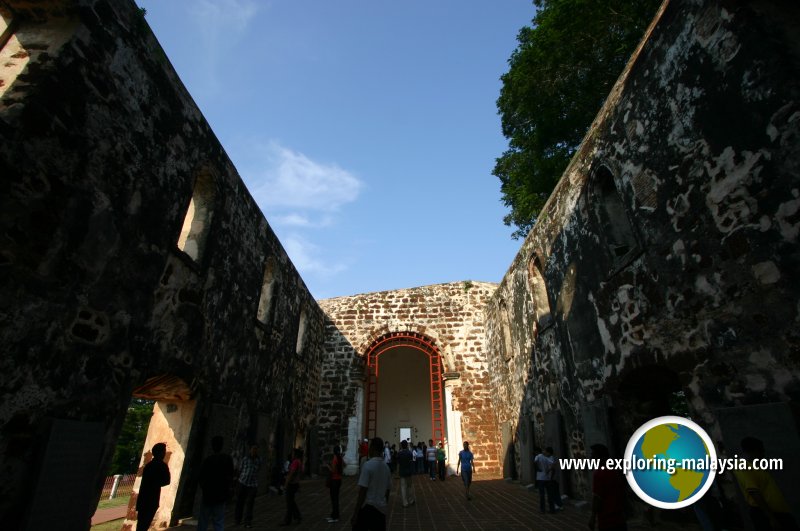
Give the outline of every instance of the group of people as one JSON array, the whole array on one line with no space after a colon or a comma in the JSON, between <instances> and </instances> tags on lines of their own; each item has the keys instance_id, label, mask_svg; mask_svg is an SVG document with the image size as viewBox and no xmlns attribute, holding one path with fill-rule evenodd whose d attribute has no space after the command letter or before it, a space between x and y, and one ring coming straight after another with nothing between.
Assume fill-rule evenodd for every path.
<instances>
[{"instance_id":1,"label":"group of people","mask_svg":"<svg viewBox=\"0 0 800 531\"><path fill-rule=\"evenodd\" d=\"M357 499L351 521L354 531L384 530L394 469L398 471L403 508L416 504L412 478L418 471L418 462L426 462L431 479L444 479L445 458L443 444L437 448L431 440L421 455L406 439L400 443L401 449L395 453L381 438L376 437L366 444L366 459L360 459ZM223 438L216 435L211 442L212 454L204 460L198 477L203 499L197 530L206 531L210 523L215 531L224 529L225 504L231 497L234 484L237 492L234 516L237 525L252 526L253 509L262 462L257 445L251 446L248 455L242 458L236 474L232 457L222 452ZM751 519L758 530L798 529L791 515L791 511L771 476L763 471L735 471L736 478L748 504ZM592 473L592 501L588 527L602 531L626 531L627 483L620 471L600 469ZM170 472L165 460L167 449L165 443L156 443L151 450L152 457L144 467L136 504L137 516L137 531L146 531L150 526L158 509L161 488L171 482ZM562 510L558 481L558 462L550 446L541 451L537 449L534 461L541 512ZM282 526L302 522L302 517L296 499L303 470L303 450L298 448L287 459L282 489L286 497L286 512ZM335 446L327 483L329 489L332 509L328 522L337 522L340 516L339 501L344 465L341 447ZM470 489L474 470L474 458L468 442L464 442L464 449L459 452L456 472L463 480L467 500L471 499ZM742 442L743 452L748 459L764 458L763 442L748 436ZM605 461L610 455L608 448L601 444L591 446L591 458ZM695 510L704 529L717 529L701 505Z\"/></svg>"},{"instance_id":2,"label":"group of people","mask_svg":"<svg viewBox=\"0 0 800 531\"><path fill-rule=\"evenodd\" d=\"M393 468L387 460L386 450L388 446L381 438L377 437L368 442L366 461L360 461L360 470L358 484L358 496L351 522L354 531L381 531L385 529L389 497L392 485ZM395 461L399 474L402 503L404 508L416 504L412 478L416 469L415 463L416 459L408 441L404 440L400 442L401 448L395 455ZM464 449L459 452L457 475L460 473L465 486L467 500L471 499L470 489L474 467L474 457L469 448L469 442L464 442ZM429 468L436 470L436 460ZM430 447L437 451L430 440ZM443 454L443 444L439 445ZM335 509L338 515L338 504Z\"/></svg>"},{"instance_id":3,"label":"group of people","mask_svg":"<svg viewBox=\"0 0 800 531\"><path fill-rule=\"evenodd\" d=\"M236 499L234 515L236 525L243 524L246 529L252 527L254 503L259 484L258 480L263 461L259 454L259 447L252 444L247 455L240 460L237 474L232 457L222 452L224 440L221 436L214 436L211 441L212 454L202 462L199 477L199 483L202 493L201 509L198 520L198 530L206 531L210 523L215 531L224 530L225 503L235 495ZM144 468L136 504L137 513L137 531L147 531L158 509L161 487L170 484L170 471L165 461L166 447L165 443L157 443L152 450L152 458ZM282 526L301 522L302 518L296 500L303 468L302 459L304 450L297 448L290 454L282 489L286 496L286 515Z\"/></svg>"},{"instance_id":4,"label":"group of people","mask_svg":"<svg viewBox=\"0 0 800 531\"><path fill-rule=\"evenodd\" d=\"M436 446L432 440L428 440L427 444L421 441L414 445L409 440L401 441L401 451L404 443L412 458L411 474L427 474L432 481L438 479L444 481L447 476L447 459L443 441ZM384 441L383 458L393 474L398 473L399 457L400 451L397 450L397 445ZM359 465L368 459L368 438L364 438L359 447Z\"/></svg>"}]
</instances>

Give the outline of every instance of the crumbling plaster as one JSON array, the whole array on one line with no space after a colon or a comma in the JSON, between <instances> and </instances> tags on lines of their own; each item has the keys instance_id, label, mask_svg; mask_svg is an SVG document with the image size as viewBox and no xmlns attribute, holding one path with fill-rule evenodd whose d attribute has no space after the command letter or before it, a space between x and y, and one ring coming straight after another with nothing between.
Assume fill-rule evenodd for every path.
<instances>
[{"instance_id":1,"label":"crumbling plaster","mask_svg":"<svg viewBox=\"0 0 800 531\"><path fill-rule=\"evenodd\" d=\"M799 399L798 287L792 276L798 269L798 190L800 186L800 82L796 8L780 12L768 2L735 3L697 0L666 2L596 119L487 308L487 350L496 406L500 419L535 418L536 440L543 444L545 413L558 410L565 421L566 452L574 457L586 456L582 416L581 406L608 397L615 406L615 438L623 447L634 428L630 397L621 397L620 384L639 367L658 366L677 375L694 417L717 438L716 407ZM594 188L601 166L610 170L638 249L622 263L616 262L603 242L610 237L597 224L601 202ZM527 263L533 255L540 257L554 320L551 327L540 331L530 322L534 313ZM504 361L499 301L509 308L514 349L512 365ZM586 494L586 477L573 477L576 494Z\"/></svg>"},{"instance_id":2,"label":"crumbling plaster","mask_svg":"<svg viewBox=\"0 0 800 531\"><path fill-rule=\"evenodd\" d=\"M10 1L21 45L38 51L0 99L0 342L4 347L0 363L0 487L0 517L9 529L17 528L39 501L33 495L49 440L51 418L100 423L105 428L101 455L94 456L94 482L62 489L76 511L58 524L70 528L70 517L83 522L95 506L132 393L151 378L168 375L185 383L197 404L185 453L185 472L178 487L174 514L187 514L194 502L197 472L209 438L224 427L227 448L238 458L252 442L260 445L266 458L272 442L278 451L306 437L315 417L324 327L322 313L209 126L183 86L134 2L77 1ZM176 247L196 179L209 175L214 188L213 216L208 227L204 254L196 261ZM270 320L261 324L256 313L268 258L276 263ZM304 347L297 353L300 314L306 315ZM71 30L43 44L52 27ZM225 411L226 418L213 418L213 411ZM279 431L285 440L270 440Z\"/></svg>"}]
</instances>

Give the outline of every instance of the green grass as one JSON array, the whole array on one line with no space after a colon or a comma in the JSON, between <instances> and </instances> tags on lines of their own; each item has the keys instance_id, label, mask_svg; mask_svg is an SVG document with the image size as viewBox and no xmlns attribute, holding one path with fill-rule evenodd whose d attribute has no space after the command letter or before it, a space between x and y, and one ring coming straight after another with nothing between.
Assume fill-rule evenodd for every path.
<instances>
[{"instance_id":1,"label":"green grass","mask_svg":"<svg viewBox=\"0 0 800 531\"><path fill-rule=\"evenodd\" d=\"M126 496L122 497L118 497L113 499L101 499L96 509L103 509L121 506L129 503L130 496Z\"/></svg>"}]
</instances>

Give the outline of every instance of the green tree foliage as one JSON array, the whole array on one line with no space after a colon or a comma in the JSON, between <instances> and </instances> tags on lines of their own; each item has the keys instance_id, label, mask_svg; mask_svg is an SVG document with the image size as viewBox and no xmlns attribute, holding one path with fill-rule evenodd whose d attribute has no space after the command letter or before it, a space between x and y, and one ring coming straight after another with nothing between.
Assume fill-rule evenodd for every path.
<instances>
[{"instance_id":1,"label":"green tree foliage","mask_svg":"<svg viewBox=\"0 0 800 531\"><path fill-rule=\"evenodd\" d=\"M129 406L117 444L112 462L110 474L124 474L136 472L141 457L146 436L154 407L154 401L134 398Z\"/></svg>"},{"instance_id":2,"label":"green tree foliage","mask_svg":"<svg viewBox=\"0 0 800 531\"><path fill-rule=\"evenodd\" d=\"M514 238L524 237L529 231L629 58L660 5L660 0L534 0L537 11L531 27L523 27L518 34L518 46L509 59L509 71L501 77L503 85L497 104L504 134L509 140L509 149L497 159L493 174L501 179L502 200L512 211L503 219L506 225L515 226Z\"/></svg>"}]
</instances>

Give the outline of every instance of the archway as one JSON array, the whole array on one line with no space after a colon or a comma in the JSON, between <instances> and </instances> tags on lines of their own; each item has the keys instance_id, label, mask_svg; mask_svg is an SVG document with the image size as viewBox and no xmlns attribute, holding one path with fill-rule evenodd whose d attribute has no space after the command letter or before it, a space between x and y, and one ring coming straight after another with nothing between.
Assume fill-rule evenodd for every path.
<instances>
[{"instance_id":1,"label":"archway","mask_svg":"<svg viewBox=\"0 0 800 531\"><path fill-rule=\"evenodd\" d=\"M134 390L132 396L154 401L153 413L148 429L139 470L135 481L126 519L124 525L128 525L131 529L135 528L135 505L141 483L141 472L144 466L152 457L150 450L155 443L164 442L167 446L167 455L165 459L172 475L170 484L162 488L159 508L151 526L157 528L167 527L174 524L173 509L181 504L179 492L181 484L181 475L196 407L196 401L192 399L192 391L183 379L170 375L163 375L148 379L144 384Z\"/></svg>"},{"instance_id":2,"label":"archway","mask_svg":"<svg viewBox=\"0 0 800 531\"><path fill-rule=\"evenodd\" d=\"M400 440L401 434L410 434L414 441L432 439L437 442L445 440L444 395L442 358L432 339L415 332L406 331L388 333L373 341L366 351L366 433L370 438L380 435L385 437L390 435L396 440ZM430 432L426 433L429 422Z\"/></svg>"}]
</instances>

